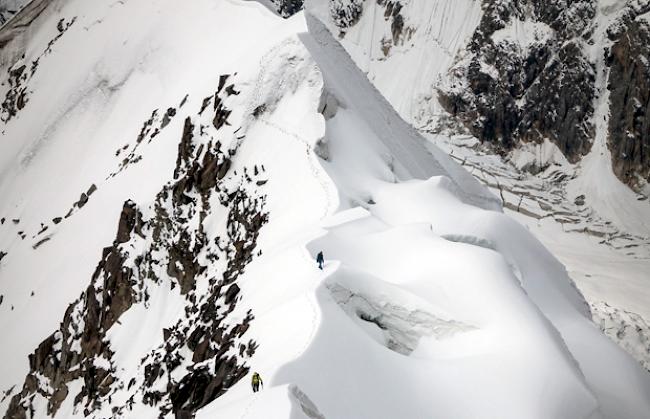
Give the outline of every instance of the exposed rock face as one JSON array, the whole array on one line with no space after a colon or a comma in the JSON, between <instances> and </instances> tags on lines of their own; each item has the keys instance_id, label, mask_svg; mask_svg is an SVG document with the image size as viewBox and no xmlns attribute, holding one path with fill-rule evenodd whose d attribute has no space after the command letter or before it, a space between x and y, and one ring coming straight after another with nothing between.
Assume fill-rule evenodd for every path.
<instances>
[{"instance_id":1,"label":"exposed rock face","mask_svg":"<svg viewBox=\"0 0 650 419\"><path fill-rule=\"evenodd\" d=\"M169 108L161 118L159 109L155 109L144 123L134 143L130 144L126 144L115 152L115 156L125 155L116 171L112 173L109 177L114 177L130 166L136 164L141 161L142 157L139 149L145 140L150 143L168 126L177 114L177 109L173 108ZM184 100L180 107L185 103ZM86 194L90 195L90 191Z\"/></svg>"},{"instance_id":2,"label":"exposed rock face","mask_svg":"<svg viewBox=\"0 0 650 419\"><path fill-rule=\"evenodd\" d=\"M128 310L137 298L135 289L132 284L133 270L125 266L126 257L118 246L128 240L136 225L141 222L141 216L132 202L126 202L120 218L120 231L113 245L104 249L102 258L87 289L68 309L58 330L44 340L29 358L30 371L25 380L22 391L14 396L5 417L10 418L20 418L33 417L33 408L30 400L37 393L48 399L48 415L55 415L61 404L69 394L68 384L76 379L84 380L82 390L74 396L75 404L83 404L85 409L92 410L99 400L110 392L110 386L115 381L110 345L106 340L106 332L111 328L124 312ZM42 382L49 384L43 389ZM109 369L103 365L110 365Z\"/></svg>"},{"instance_id":3,"label":"exposed rock face","mask_svg":"<svg viewBox=\"0 0 650 419\"><path fill-rule=\"evenodd\" d=\"M363 0L330 0L330 15L335 25L343 31L348 28L355 25L359 20L363 12Z\"/></svg>"},{"instance_id":4,"label":"exposed rock face","mask_svg":"<svg viewBox=\"0 0 650 419\"><path fill-rule=\"evenodd\" d=\"M44 340L29 358L30 369L19 392L14 394L4 418L9 419L34 418L36 404L46 403L48 415L55 415L65 400L72 396L74 407L93 417L107 401L115 418L127 415L136 397L148 405L157 407L162 415L173 413L178 417L192 417L196 411L223 394L249 371L245 361L254 354L257 344L244 336L253 318L253 312L238 308L241 298L237 280L254 256L259 232L268 219L264 209L264 197L256 196L258 169L251 176L246 169L240 178L230 173L231 159L238 151L232 148L224 152L219 142L214 142L200 117L187 117L182 131L173 179L163 186L152 205L143 208L131 201L124 202L113 244L105 249L88 288L68 308L58 330ZM172 327L161 331L163 342L141 360L140 373L130 378L117 373L108 332L119 326L121 317L136 305L149 306L153 289L166 285L185 298L184 313ZM223 230L206 231L203 224L207 215L222 211L227 221ZM129 392L124 405L114 405L110 398L123 391ZM220 112L224 124L228 123L229 112L223 105L215 107L215 114ZM214 97L215 103L230 94L219 90ZM73 382L81 382L81 391L75 394L71 392ZM196 292L197 283L202 283L203 291ZM246 315L231 316L236 309Z\"/></svg>"},{"instance_id":5,"label":"exposed rock face","mask_svg":"<svg viewBox=\"0 0 650 419\"><path fill-rule=\"evenodd\" d=\"M593 132L590 120L593 114L594 86L595 80L594 67L582 51L579 37L587 31L595 13L595 6L592 1L535 1L507 2L495 0L483 2L484 14L468 48L471 54L468 65L462 64L453 71L456 80L452 80L450 88L439 92L440 101L447 111L461 119L474 135L482 141L500 145L506 151L523 141L540 141L546 138L554 142L571 161L576 161L590 150ZM522 45L507 35L508 25L525 24L538 30L535 41L528 45Z\"/></svg>"},{"instance_id":6,"label":"exposed rock face","mask_svg":"<svg viewBox=\"0 0 650 419\"><path fill-rule=\"evenodd\" d=\"M14 117L27 105L29 94L29 83L31 79L37 71L40 59L50 54L54 45L67 31L76 22L76 16L68 20L62 19L58 22L57 27L58 33L49 42L47 48L35 59L28 63L24 61L24 57L8 69L8 76L9 88L1 105L0 114L0 120L6 123Z\"/></svg>"},{"instance_id":7,"label":"exposed rock face","mask_svg":"<svg viewBox=\"0 0 650 419\"><path fill-rule=\"evenodd\" d=\"M302 10L304 4L304 0L271 0L276 5L276 9L279 14L284 17L289 17Z\"/></svg>"},{"instance_id":8,"label":"exposed rock face","mask_svg":"<svg viewBox=\"0 0 650 419\"><path fill-rule=\"evenodd\" d=\"M577 162L590 150L595 134L593 125L595 93L595 63L584 53L592 44L603 43L606 64L610 69L607 88L611 91L609 106L610 114L608 136L615 174L624 182L636 189L642 189L650 179L650 46L650 25L643 15L650 12L650 2L643 0L628 1L606 31L608 39L597 39L597 25L602 24L595 19L598 2L594 0L513 1L505 0L484 0L484 15L468 47L470 58L455 68L450 86L439 90L439 101L447 111L461 120L470 131L482 141L499 145L501 150L510 150L522 141L540 141L547 138L557 145L570 162ZM507 35L514 25L521 26L535 35L535 41L525 45Z\"/></svg>"},{"instance_id":9,"label":"exposed rock face","mask_svg":"<svg viewBox=\"0 0 650 419\"><path fill-rule=\"evenodd\" d=\"M378 78L378 85L397 106L403 106L406 117L425 130L471 134L499 154L507 154L514 149L547 142L556 145L569 162L577 163L592 149L594 139L607 138L615 174L634 189L646 193L650 190L650 115L649 105L650 59L650 0L624 0L606 3L596 0L481 0L474 3L483 10L481 16L475 10L477 26L458 29L472 34L466 44L456 45L456 40L438 39L434 29L414 14L436 2L432 9L439 15L454 4L445 0L379 0L370 8L369 3L353 0L329 0L332 23L343 38L349 28L359 21L366 6L374 15L367 18L365 29L372 31L371 41L380 45L366 45L368 41L355 36L347 41L363 51L377 49L383 52L383 57L371 57L371 73ZM382 61L391 61L385 68L400 69L400 63L390 52L398 46L404 54L412 48L430 49L433 54L449 54L449 63L439 67L423 58L422 72L433 70L437 78L430 77L432 89L421 88L413 98L401 98L386 85ZM596 113L595 107L608 98L609 129L601 136L603 112ZM544 170L552 163L545 161L527 168L535 173ZM378 28L375 14L383 10L385 25ZM466 1L458 6L473 9ZM451 13L449 19L459 19ZM447 112L441 113L438 104Z\"/></svg>"},{"instance_id":10,"label":"exposed rock face","mask_svg":"<svg viewBox=\"0 0 650 419\"><path fill-rule=\"evenodd\" d=\"M609 36L615 40L607 58L607 62L611 69L608 87L610 93L609 147L612 153L613 169L621 180L634 187L641 187L650 182L650 25L647 20L639 19L628 14L628 23L622 22L619 31L611 31Z\"/></svg>"}]
</instances>

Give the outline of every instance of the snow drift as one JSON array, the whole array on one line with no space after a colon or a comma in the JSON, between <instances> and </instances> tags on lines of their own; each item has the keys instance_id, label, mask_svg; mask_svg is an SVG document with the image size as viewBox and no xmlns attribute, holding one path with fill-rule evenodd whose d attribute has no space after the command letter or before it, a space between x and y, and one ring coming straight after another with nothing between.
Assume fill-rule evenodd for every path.
<instances>
[{"instance_id":1,"label":"snow drift","mask_svg":"<svg viewBox=\"0 0 650 419\"><path fill-rule=\"evenodd\" d=\"M255 2L200 0L181 5L170 0L89 3L73 0L53 3L31 23L25 56L7 67L2 93L7 100L0 150L0 252L1 411L7 417L263 417L360 418L431 417L468 418L645 418L650 410L650 376L590 322L588 308L561 265L526 230L501 212L499 201L456 164L407 125L366 78L321 21L329 16L326 2L315 2L286 22ZM262 375L266 388L253 395L247 382L254 370ZM326 267L321 272L312 258L323 249Z\"/></svg>"}]
</instances>

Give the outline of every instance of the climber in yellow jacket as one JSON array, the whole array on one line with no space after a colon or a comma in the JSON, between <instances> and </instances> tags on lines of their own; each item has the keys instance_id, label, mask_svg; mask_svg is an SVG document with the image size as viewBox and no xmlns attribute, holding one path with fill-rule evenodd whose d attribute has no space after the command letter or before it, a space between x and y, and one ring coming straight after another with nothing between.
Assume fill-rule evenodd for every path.
<instances>
[{"instance_id":1,"label":"climber in yellow jacket","mask_svg":"<svg viewBox=\"0 0 650 419\"><path fill-rule=\"evenodd\" d=\"M252 378L252 386L253 392L258 392L261 384L263 387L263 382L260 375L256 372L254 372Z\"/></svg>"}]
</instances>

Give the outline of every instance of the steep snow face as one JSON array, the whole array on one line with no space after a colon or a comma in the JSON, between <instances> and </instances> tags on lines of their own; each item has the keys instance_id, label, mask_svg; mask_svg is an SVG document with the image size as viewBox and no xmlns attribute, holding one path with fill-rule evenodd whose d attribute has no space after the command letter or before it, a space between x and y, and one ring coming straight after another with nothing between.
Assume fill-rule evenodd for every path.
<instances>
[{"instance_id":1,"label":"steep snow face","mask_svg":"<svg viewBox=\"0 0 650 419\"><path fill-rule=\"evenodd\" d=\"M361 2L343 0L308 4L323 19L356 62L402 116L467 167L500 198L507 210L527 216L522 219L567 266L593 303L606 300L622 309L647 316L648 293L638 291L648 286L646 271L650 270L650 208L643 174L647 167L644 124L647 113L645 92L648 56L640 39L645 37L649 2L619 0L555 2L408 0ZM626 268L612 272L604 261L627 261ZM342 13L356 18L343 20L337 16ZM576 238L576 232L586 232L586 237Z\"/></svg>"},{"instance_id":2,"label":"steep snow face","mask_svg":"<svg viewBox=\"0 0 650 419\"><path fill-rule=\"evenodd\" d=\"M650 410L650 378L634 361L588 321L589 309L560 264L524 228L503 214L498 198L402 120L316 16L299 14L285 21L255 2L201 0L182 5L170 0L93 3L71 0L35 18L22 61L12 62L15 112L4 112L0 167L0 250L0 360L0 411L7 417L287 417L306 418L368 417L539 418L645 418ZM253 395L248 381L253 370L263 375L264 391ZM323 250L325 267L319 271L313 256ZM354 19L354 8L337 17Z\"/></svg>"},{"instance_id":3,"label":"steep snow face","mask_svg":"<svg viewBox=\"0 0 650 419\"><path fill-rule=\"evenodd\" d=\"M481 3L473 0L444 0L428 1L410 0L404 1L353 2L349 1L330 2L329 9L324 5L318 6L312 1L312 10L319 6L319 15L332 25L332 30L338 33L341 42L362 70L366 72L373 83L388 99L403 117L418 126L429 126L442 111L432 87L438 84L463 52L482 17ZM331 16L336 16L344 9L356 5L360 8L359 17L341 27Z\"/></svg>"},{"instance_id":4,"label":"steep snow face","mask_svg":"<svg viewBox=\"0 0 650 419\"><path fill-rule=\"evenodd\" d=\"M607 1L585 0L570 2L529 0L517 3L509 0L491 1L402 0L371 2L329 1L329 23L355 60L402 115L420 128L438 132L461 121L463 128L481 140L508 152L522 143L541 143L547 140L558 146L567 159L575 164L589 153L601 126L604 130L606 147L611 151L612 169L618 178L638 191L644 191L648 180L647 127L647 66L650 56L646 47L649 32L645 16L650 9L647 1ZM603 124L597 109L605 95L604 109L613 115ZM355 17L343 21L335 16L349 14L349 10L355 10Z\"/></svg>"}]
</instances>

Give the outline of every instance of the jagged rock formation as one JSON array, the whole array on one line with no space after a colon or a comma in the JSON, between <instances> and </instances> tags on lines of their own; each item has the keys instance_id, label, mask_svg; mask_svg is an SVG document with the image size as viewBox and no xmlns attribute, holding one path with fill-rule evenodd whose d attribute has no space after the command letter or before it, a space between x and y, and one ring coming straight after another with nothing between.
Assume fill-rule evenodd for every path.
<instances>
[{"instance_id":1,"label":"jagged rock formation","mask_svg":"<svg viewBox=\"0 0 650 419\"><path fill-rule=\"evenodd\" d=\"M277 12L284 17L289 17L302 10L304 4L304 0L271 0L276 7Z\"/></svg>"},{"instance_id":2,"label":"jagged rock formation","mask_svg":"<svg viewBox=\"0 0 650 419\"><path fill-rule=\"evenodd\" d=\"M124 203L113 245L106 248L86 290L67 310L58 330L45 339L29 358L30 370L19 392L14 395L4 418L11 419L35 417L35 402L41 399L47 404L47 414L54 416L64 401L71 397L75 406L89 416L118 393L127 391L128 397L122 406L111 408L114 415L122 416L132 407L136 397L145 405L158 406L162 415L172 412L178 417L190 417L199 409L224 393L249 371L245 361L254 354L257 344L244 336L254 315L249 309L244 318L230 318L240 299L237 279L254 256L257 236L268 218L264 210L264 197L251 194L246 185L255 185L261 173L256 167L239 175L229 174L230 162L237 151L235 147L224 151L201 122L204 118L220 120L214 127L227 125L229 113L220 96L227 97L234 88L223 89L224 76L217 92L209 100L214 102L214 116L187 118L181 136L173 179L162 188L151 207L143 208L131 200ZM114 353L107 333L120 324L121 317L136 305L148 306L153 289L167 285L185 298L184 314L172 327L160 331L164 341L141 360L142 380L117 376L114 364ZM222 237L204 229L205 218L214 213L225 213L226 221ZM82 382L80 392L72 394L75 382ZM218 273L208 268L208 264L222 267ZM196 292L198 283L208 291Z\"/></svg>"},{"instance_id":3,"label":"jagged rock formation","mask_svg":"<svg viewBox=\"0 0 650 419\"><path fill-rule=\"evenodd\" d=\"M345 29L355 25L359 20L363 12L363 0L330 0L330 14L332 19L336 26L340 28L343 34Z\"/></svg>"},{"instance_id":4,"label":"jagged rock formation","mask_svg":"<svg viewBox=\"0 0 650 419\"><path fill-rule=\"evenodd\" d=\"M641 16L650 14L650 2L633 2L623 13L619 19L608 31L608 37L614 43L607 55L607 63L611 69L608 86L611 93L609 129L609 147L612 152L613 168L618 177L631 186L641 188L650 180L650 22Z\"/></svg>"},{"instance_id":5,"label":"jagged rock formation","mask_svg":"<svg viewBox=\"0 0 650 419\"><path fill-rule=\"evenodd\" d=\"M556 144L570 162L577 162L589 151L595 135L594 115L596 63L587 51L595 45L603 45L607 65L610 69L607 87L610 91L608 142L615 174L625 183L638 190L642 189L650 178L650 118L648 90L650 50L647 45L650 39L648 23L642 16L650 11L650 3L642 1L628 1L606 32L608 39L599 39L597 12L600 3L595 0L544 2L484 1L484 16L468 48L471 53L470 63L459 66L453 73L462 77L451 82L452 88L439 90L440 102L451 114L460 118L473 134L483 141L499 144L502 149L509 150L521 142L549 140ZM529 32L536 38L523 46L508 34L516 25Z\"/></svg>"},{"instance_id":6,"label":"jagged rock formation","mask_svg":"<svg viewBox=\"0 0 650 419\"><path fill-rule=\"evenodd\" d=\"M598 0L487 0L454 3L444 0L436 0L434 6L425 6L414 0L381 0L372 5L354 0L330 0L331 23L337 27L342 39L364 14L364 5L371 10L364 18L364 26L373 32L370 38L360 38L356 32L350 43L355 44L354 54L370 49L371 74L381 74L380 86L394 103L417 102L403 109L414 122L429 131L470 133L498 153L504 154L527 145L549 142L556 146L569 162L578 163L592 148L602 114L595 115L599 100L608 100L609 117L606 135L611 153L614 172L622 181L638 191L643 191L650 178L650 117L648 93L650 52L648 48L650 3L646 0L622 0L609 4ZM410 75L430 79L432 84L415 89L413 99L399 97L400 90L392 91L386 75L377 70L397 46L403 54L411 54L415 48L424 59L403 66L422 66L422 72L437 74L433 76L410 71ZM459 19L449 11L451 7L467 8L469 13L479 15L474 26L464 29L465 22L448 23L447 19ZM451 14L435 24L416 15L420 9L437 14ZM450 60L445 69L427 55L442 54L441 61ZM551 163L527 166L534 173L545 170ZM387 67L391 72L400 68L396 58ZM374 49L380 50L384 56L373 57ZM463 41L463 30L471 34ZM358 58L363 66L368 57ZM383 13L383 22L374 17ZM604 88L611 93L606 99ZM369 40L375 45L362 45ZM419 32L417 40L411 38Z\"/></svg>"},{"instance_id":7,"label":"jagged rock formation","mask_svg":"<svg viewBox=\"0 0 650 419\"><path fill-rule=\"evenodd\" d=\"M593 115L594 85L595 80L594 67L582 50L580 37L585 34L595 14L595 5L589 0L566 3L558 1L550 2L529 1L519 2L490 1L483 4L484 14L468 48L471 54L468 65L457 68L453 73L462 75L460 80L451 81L453 88L439 92L440 103L453 115L461 119L474 135L483 141L497 143L507 151L522 141L541 141L547 137L560 148L570 161L576 162L589 151L593 135L590 119ZM529 45L522 45L507 32L515 25L521 25L535 34Z\"/></svg>"},{"instance_id":8,"label":"jagged rock formation","mask_svg":"<svg viewBox=\"0 0 650 419\"><path fill-rule=\"evenodd\" d=\"M98 403L100 398L109 394L111 384L115 381L114 370L111 365L112 352L106 339L106 333L133 304L138 295L131 283L134 271L125 265L126 256L119 249L120 244L127 242L136 228L140 230L142 214L138 212L134 203L126 201L119 223L118 235L113 245L105 249L100 262L93 276L91 284L78 300L69 307L59 329L43 341L30 357L30 372L26 378L21 393L14 396L5 417L16 418L34 416L31 400L38 393L48 400L48 414L54 415L69 393L68 383L80 378L85 383L81 392L75 395L75 404L84 403L85 408ZM42 381L48 384L44 389L41 385Z\"/></svg>"},{"instance_id":9,"label":"jagged rock formation","mask_svg":"<svg viewBox=\"0 0 650 419\"><path fill-rule=\"evenodd\" d=\"M38 69L39 61L44 57L51 53L53 46L76 21L76 16L68 20L64 18L60 19L57 25L57 35L50 40L47 46L39 56L30 62L24 62L24 57L8 69L8 78L9 88L1 105L0 114L0 120L6 123L14 117L25 107L29 99L29 91L28 87L30 79L34 76Z\"/></svg>"}]
</instances>

